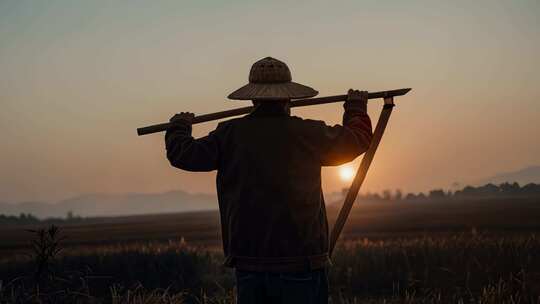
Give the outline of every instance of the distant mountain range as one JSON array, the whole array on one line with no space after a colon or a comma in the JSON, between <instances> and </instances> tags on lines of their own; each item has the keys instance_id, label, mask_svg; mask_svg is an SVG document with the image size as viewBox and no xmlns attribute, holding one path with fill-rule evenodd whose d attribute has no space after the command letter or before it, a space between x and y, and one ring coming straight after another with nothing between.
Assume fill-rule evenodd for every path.
<instances>
[{"instance_id":1,"label":"distant mountain range","mask_svg":"<svg viewBox=\"0 0 540 304\"><path fill-rule=\"evenodd\" d=\"M540 166L530 166L516 171L501 173L485 179L479 182L478 184L488 184L486 183L500 184L506 182L512 183L515 182L519 183L520 185L524 185L530 183L540 183Z\"/></svg>"},{"instance_id":2,"label":"distant mountain range","mask_svg":"<svg viewBox=\"0 0 540 304\"><path fill-rule=\"evenodd\" d=\"M181 191L172 191L170 192L151 194L132 193L124 194L91 194L79 196L54 203L36 202L6 203L0 202L0 214L13 215L17 215L21 213L29 213L40 218L55 217L65 217L70 210L74 215L86 216L104 216L127 215L180 212L210 210L218 208L217 199L214 195L204 194L191 194Z\"/></svg>"},{"instance_id":3,"label":"distant mountain range","mask_svg":"<svg viewBox=\"0 0 540 304\"><path fill-rule=\"evenodd\" d=\"M67 213L71 211L73 215L85 217L131 215L184 212L210 210L218 210L217 196L208 194L191 194L181 191L171 191L171 192L148 194L137 193L119 194L88 194L75 197L60 201L56 203L36 202L30 202L10 203L0 202L0 214L9 215L18 215L21 213L29 213L39 218L62 217L66 217ZM327 202L331 202L342 199L342 193L333 193L325 194Z\"/></svg>"},{"instance_id":4,"label":"distant mountain range","mask_svg":"<svg viewBox=\"0 0 540 304\"><path fill-rule=\"evenodd\" d=\"M83 195L60 201L56 203L34 202L6 203L0 202L0 214L11 215L18 215L22 213L29 213L40 218L57 217L65 217L68 212L85 217L147 214L212 210L218 209L217 196L208 194L192 194L181 191L169 191L171 192L148 194L137 193L117 194L93 194ZM488 183L499 184L506 182L517 182L522 185L530 183L540 183L540 166L531 166L520 170L499 174L479 181L476 185L483 185ZM326 202L330 203L342 200L342 193L325 193Z\"/></svg>"}]
</instances>

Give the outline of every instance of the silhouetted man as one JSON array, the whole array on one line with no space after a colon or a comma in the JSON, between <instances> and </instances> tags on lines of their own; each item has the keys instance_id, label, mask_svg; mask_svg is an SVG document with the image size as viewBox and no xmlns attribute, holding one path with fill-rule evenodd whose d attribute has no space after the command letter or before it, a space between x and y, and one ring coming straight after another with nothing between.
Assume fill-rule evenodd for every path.
<instances>
[{"instance_id":1,"label":"silhouetted man","mask_svg":"<svg viewBox=\"0 0 540 304\"><path fill-rule=\"evenodd\" d=\"M222 229L223 247L226 258L225 265L236 268L237 290L237 303L328 303L327 267L329 263L328 250L328 226L321 184L321 167L340 165L351 161L367 150L372 137L371 122L366 112L367 92L349 90L348 99L344 104L343 125L328 126L323 121L307 120L290 115L288 104L291 99L312 97L318 94L314 89L291 81L291 74L286 64L278 60L268 57L256 62L251 69L248 84L229 95L230 99L253 100L254 110L246 116L222 122L207 136L195 140L191 135L191 122L194 116L190 113L180 113L171 118L173 125L165 135L167 156L172 166L189 171L208 171L217 170L217 188Z\"/></svg>"}]
</instances>

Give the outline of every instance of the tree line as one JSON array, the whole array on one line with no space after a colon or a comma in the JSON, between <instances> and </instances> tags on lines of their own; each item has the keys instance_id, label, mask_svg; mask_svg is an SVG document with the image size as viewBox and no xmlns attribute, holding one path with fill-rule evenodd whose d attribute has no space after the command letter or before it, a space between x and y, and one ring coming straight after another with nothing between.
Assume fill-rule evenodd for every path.
<instances>
[{"instance_id":1,"label":"tree line","mask_svg":"<svg viewBox=\"0 0 540 304\"><path fill-rule=\"evenodd\" d=\"M521 186L516 182L512 183L507 182L497 185L490 183L485 185L476 187L468 185L461 189L456 191L440 189L433 189L426 193L409 193L405 194L399 189L394 191L390 190L385 190L380 193L370 193L360 194L358 198L361 200L379 200L383 201L402 200L410 201L419 200L463 199L480 198L494 198L517 197L540 197L540 184L531 183ZM349 189L343 189L344 195Z\"/></svg>"},{"instance_id":2,"label":"tree line","mask_svg":"<svg viewBox=\"0 0 540 304\"><path fill-rule=\"evenodd\" d=\"M56 224L70 222L79 222L84 220L84 218L78 215L74 215L73 211L68 211L65 218L60 218L60 217L41 219L35 216L30 213L21 213L17 216L18 215L10 215L0 214L0 224L43 224L41 223L49 224Z\"/></svg>"}]
</instances>

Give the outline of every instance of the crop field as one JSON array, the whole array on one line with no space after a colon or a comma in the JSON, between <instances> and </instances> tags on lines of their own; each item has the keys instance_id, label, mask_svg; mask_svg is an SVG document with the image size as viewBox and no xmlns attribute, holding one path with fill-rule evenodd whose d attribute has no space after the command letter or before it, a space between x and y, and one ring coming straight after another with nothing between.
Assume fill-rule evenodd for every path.
<instances>
[{"instance_id":1,"label":"crop field","mask_svg":"<svg viewBox=\"0 0 540 304\"><path fill-rule=\"evenodd\" d=\"M431 201L427 202L361 202L354 208L333 259L330 271L331 303L540 303L540 204L537 199L511 199L496 199ZM51 232L47 227L10 225L0 229L0 302L15 303L37 302L124 303L234 303L234 277L232 271L221 266L222 259L219 229L219 218L216 212L191 213L86 219L82 222L61 224L58 231ZM336 206L329 206L328 211L331 223L336 213ZM45 229L40 236L39 228Z\"/></svg>"}]
</instances>

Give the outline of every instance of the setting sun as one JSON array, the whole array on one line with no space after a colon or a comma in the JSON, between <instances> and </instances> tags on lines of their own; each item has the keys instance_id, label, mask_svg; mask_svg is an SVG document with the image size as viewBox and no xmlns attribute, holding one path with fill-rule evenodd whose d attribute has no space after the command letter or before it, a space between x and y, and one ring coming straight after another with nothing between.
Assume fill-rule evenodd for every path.
<instances>
[{"instance_id":1,"label":"setting sun","mask_svg":"<svg viewBox=\"0 0 540 304\"><path fill-rule=\"evenodd\" d=\"M342 180L345 181L350 181L354 178L355 174L355 173L354 169L350 166L344 166L339 169L339 174Z\"/></svg>"}]
</instances>

